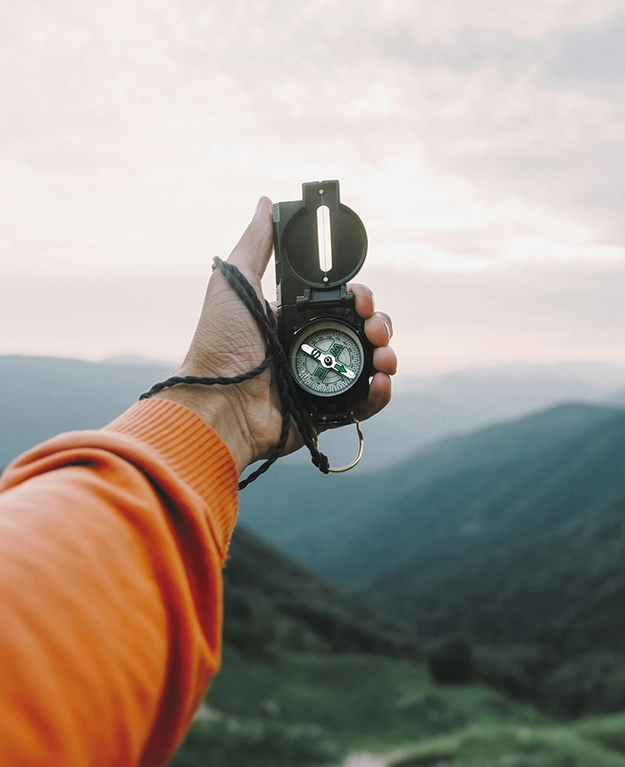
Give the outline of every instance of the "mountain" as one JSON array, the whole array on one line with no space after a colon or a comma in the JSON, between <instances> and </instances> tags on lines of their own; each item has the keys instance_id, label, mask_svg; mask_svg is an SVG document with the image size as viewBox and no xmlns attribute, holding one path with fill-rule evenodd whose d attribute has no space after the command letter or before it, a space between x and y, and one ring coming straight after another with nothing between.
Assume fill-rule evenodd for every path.
<instances>
[{"instance_id":1,"label":"mountain","mask_svg":"<svg viewBox=\"0 0 625 767\"><path fill-rule=\"evenodd\" d=\"M580 384L601 389L614 389L625 386L625 365L621 364L596 362L592 361L576 361L578 362L541 363L514 363L510 364L467 368L458 371L441 374L437 376L421 377L415 376L414 380L432 381L448 378L467 378L475 380L486 380L498 377L506 379L519 381L546 378L553 382L559 382ZM409 388L415 388L412 383Z\"/></svg>"},{"instance_id":2,"label":"mountain","mask_svg":"<svg viewBox=\"0 0 625 767\"><path fill-rule=\"evenodd\" d=\"M233 536L224 573L225 593L225 608L224 639L227 645L247 654L257 655L278 650L311 650L327 652L361 652L413 658L419 654L415 635L407 626L367 606L353 597L328 584L239 524Z\"/></svg>"},{"instance_id":3,"label":"mountain","mask_svg":"<svg viewBox=\"0 0 625 767\"><path fill-rule=\"evenodd\" d=\"M157 381L171 375L172 369L158 363L142 364L96 363L73 359L17 356L0 356L0 376L2 397L0 397L0 470L21 452L61 432L82 429L100 428L115 418L137 400L139 395Z\"/></svg>"},{"instance_id":4,"label":"mountain","mask_svg":"<svg viewBox=\"0 0 625 767\"><path fill-rule=\"evenodd\" d=\"M625 384L625 367L592 363L567 363L552 365L519 365L461 370L442 375L399 378L394 382L395 391L392 401L382 414L364 425L366 444L365 455L355 473L363 475L377 468L390 466L416 450L450 435L470 432L480 427L517 417L567 401L594 403L611 402L613 391ZM321 436L321 448L330 455L332 465L344 465L353 459L356 439L352 429L343 429ZM286 460L294 465L307 463L305 452L299 452ZM625 401L612 403L624 407Z\"/></svg>"},{"instance_id":5,"label":"mountain","mask_svg":"<svg viewBox=\"0 0 625 767\"><path fill-rule=\"evenodd\" d=\"M443 442L420 452L389 471L338 486L330 480L323 490L323 478L286 477L277 497L263 501L257 496L248 520L316 570L413 625L426 638L462 628L479 641L493 643L547 641L566 652L576 653L595 648L625 650L625 626L615 605L625 598L625 575L621 580L619 566L625 574L625 538L618 523L625 486L625 413L618 409L570 404Z\"/></svg>"},{"instance_id":6,"label":"mountain","mask_svg":"<svg viewBox=\"0 0 625 767\"><path fill-rule=\"evenodd\" d=\"M486 488L492 488L490 473L503 464L512 464L531 459L539 452L566 442L623 415L621 409L571 403L476 431L467 435L447 438L415 453L389 469L358 476L354 473L323 476L311 466L302 467L280 462L260 481L249 487L240 497L241 514L247 525L275 542L318 571L342 578L357 557L352 550L362 541L368 550L367 539L385 540L384 528L397 516L401 498L423 498L420 514L426 514L431 501L443 492L454 492L459 474L476 480L480 472L485 473Z\"/></svg>"},{"instance_id":7,"label":"mountain","mask_svg":"<svg viewBox=\"0 0 625 767\"><path fill-rule=\"evenodd\" d=\"M550 631L565 630L572 636L565 644L578 649L601 646L616 649L625 648L625 632L611 602L610 631L605 630L603 643L585 621L571 621L571 598L565 599L558 585L563 579L576 582L577 600L587 594L586 619L597 622L597 580L605 579L607 590L615 589L615 601L625 598L624 584L614 576L615 563L610 547L617 546L621 563L625 560L625 541L615 528L613 539L600 532L613 521L618 504L625 494L625 415L620 415L573 438L519 459L472 467L395 497L385 521L350 543L359 556L328 569L329 574L366 592L373 603L380 603L419 626L423 635L433 635L461 626L480 641L530 641ZM584 555L571 544L572 535L593 542ZM373 554L377 559L375 571L370 564Z\"/></svg>"},{"instance_id":8,"label":"mountain","mask_svg":"<svg viewBox=\"0 0 625 767\"><path fill-rule=\"evenodd\" d=\"M173 370L177 367L175 362L163 360L156 360L152 358L132 354L124 355L120 354L111 356L104 359L98 364L131 365L136 365Z\"/></svg>"},{"instance_id":9,"label":"mountain","mask_svg":"<svg viewBox=\"0 0 625 767\"><path fill-rule=\"evenodd\" d=\"M523 641L546 645L566 657L601 651L625 652L625 615L621 609L625 596L625 496L610 502L589 507L585 513L549 531L530 534L456 558L450 568L449 561L438 566L425 568L420 575L400 568L374 584L368 597L384 602L390 593L403 602L403 611L421 621L423 632L441 634L460 628L480 641L501 644Z\"/></svg>"},{"instance_id":10,"label":"mountain","mask_svg":"<svg viewBox=\"0 0 625 767\"><path fill-rule=\"evenodd\" d=\"M389 467L411 453L448 435L467 432L481 426L524 414L566 400L607 401L625 378L620 368L579 365L569 370L554 366L499 368L463 371L439 376L399 379L396 393L384 413L364 425L366 444L364 458L353 474L362 477L380 467ZM100 427L122 412L155 382L170 375L175 365L134 356L112 357L100 363L48 357L13 356L0 356L0 375L2 396L0 400L0 433L5 436L0 453L0 468L24 450L62 431ZM321 448L330 455L332 466L343 465L352 460L356 447L356 436L353 429L342 429L321 436ZM283 459L287 465L300 466L309 463L305 451Z\"/></svg>"},{"instance_id":11,"label":"mountain","mask_svg":"<svg viewBox=\"0 0 625 767\"><path fill-rule=\"evenodd\" d=\"M607 401L616 406L625 407L625 389L620 389L615 392L609 397Z\"/></svg>"}]
</instances>

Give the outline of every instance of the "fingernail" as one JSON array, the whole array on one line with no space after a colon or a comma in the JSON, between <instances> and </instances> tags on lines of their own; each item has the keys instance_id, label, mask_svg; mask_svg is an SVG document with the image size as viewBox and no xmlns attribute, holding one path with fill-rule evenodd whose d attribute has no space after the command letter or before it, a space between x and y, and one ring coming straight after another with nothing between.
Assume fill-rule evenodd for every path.
<instances>
[{"instance_id":1,"label":"fingernail","mask_svg":"<svg viewBox=\"0 0 625 767\"><path fill-rule=\"evenodd\" d=\"M258 213L262 206L264 201L264 196L261 196L258 201L257 204L255 211L255 213Z\"/></svg>"}]
</instances>

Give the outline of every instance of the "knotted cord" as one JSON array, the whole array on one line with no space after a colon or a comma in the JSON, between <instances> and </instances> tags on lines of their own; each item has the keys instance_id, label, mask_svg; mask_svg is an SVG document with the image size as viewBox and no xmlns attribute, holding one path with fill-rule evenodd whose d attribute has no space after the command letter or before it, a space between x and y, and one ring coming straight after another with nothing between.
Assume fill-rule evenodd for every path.
<instances>
[{"instance_id":1,"label":"knotted cord","mask_svg":"<svg viewBox=\"0 0 625 767\"><path fill-rule=\"evenodd\" d=\"M238 384L256 377L271 366L280 399L282 412L282 426L279 440L270 457L258 468L238 484L238 489L242 490L264 473L275 463L284 450L288 439L292 418L310 454L312 462L324 474L330 473L329 460L316 446L316 433L306 412L301 405L296 386L290 374L287 357L278 337L278 325L270 305L266 300L264 307L252 285L237 267L216 257L213 262L213 268L220 271L253 317L266 340L267 352L265 359L250 371L231 377L174 376L156 384L148 391L142 394L139 399L146 399L166 388L179 384L224 385Z\"/></svg>"}]
</instances>

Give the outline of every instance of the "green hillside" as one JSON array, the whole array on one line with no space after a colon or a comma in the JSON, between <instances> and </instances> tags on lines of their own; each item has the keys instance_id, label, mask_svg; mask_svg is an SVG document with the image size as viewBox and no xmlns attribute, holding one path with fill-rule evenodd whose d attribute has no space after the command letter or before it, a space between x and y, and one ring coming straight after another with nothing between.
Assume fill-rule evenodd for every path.
<instances>
[{"instance_id":1,"label":"green hillside","mask_svg":"<svg viewBox=\"0 0 625 767\"><path fill-rule=\"evenodd\" d=\"M405 660L349 654L284 653L270 662L226 649L224 664L185 742L172 762L172 767L339 767L436 767L625 767L625 714L583 719L573 722L557 721L530 706L515 701L480 684L460 686L438 686L431 681L422 665Z\"/></svg>"},{"instance_id":2,"label":"green hillside","mask_svg":"<svg viewBox=\"0 0 625 767\"><path fill-rule=\"evenodd\" d=\"M528 726L492 724L475 724L446 736L426 740L414 746L402 749L379 767L430 767L446 765L457 767L625 767L625 744L623 738L625 731L625 720L622 716L591 720L576 727L550 726Z\"/></svg>"},{"instance_id":3,"label":"green hillside","mask_svg":"<svg viewBox=\"0 0 625 767\"><path fill-rule=\"evenodd\" d=\"M621 525L625 486L625 415L619 410L581 405L567 405L441 443L412 457L396 469L340 486L330 477L325 493L317 489L326 477L303 480L297 472L287 476L273 503L255 498L255 511L249 510L250 521L326 576L359 592L366 600L412 624L423 639L460 629L483 643L539 643L567 656L577 656L595 650L625 650L625 622L618 607L625 599L625 534Z\"/></svg>"},{"instance_id":4,"label":"green hillside","mask_svg":"<svg viewBox=\"0 0 625 767\"><path fill-rule=\"evenodd\" d=\"M230 767L326 767L342 765L348 753L355 750L391 751L480 722L483 726L540 725L549 720L529 705L509 701L503 694L479 684L460 688L439 688L429 677L410 631L330 586L240 526L234 534L224 575L225 586L224 663L188 736L173 761L171 767Z\"/></svg>"},{"instance_id":5,"label":"green hillside","mask_svg":"<svg viewBox=\"0 0 625 767\"><path fill-rule=\"evenodd\" d=\"M190 732L172 762L172 767L314 767L354 767L360 763L389 767L421 767L446 764L463 767L625 767L625 715L566 722L477 682L460 686L434 684L403 628L338 592L244 529L237 529L224 575L226 587L224 663ZM604 677L580 673L579 667L545 665L534 696L545 704L587 697L587 707L605 705L605 691L597 692L610 676L617 696L610 704L616 709L625 707L625 686L615 672L623 658L603 656L593 664L602 666ZM521 666L540 666L531 649L498 647L500 672L518 674ZM623 528L620 505L597 517L597 536L602 539ZM478 649L477 674L505 687L511 680L493 677L493 649ZM573 557L593 542L587 538L578 541ZM572 524L567 532L571 543L579 533Z\"/></svg>"},{"instance_id":6,"label":"green hillside","mask_svg":"<svg viewBox=\"0 0 625 767\"><path fill-rule=\"evenodd\" d=\"M474 549L472 553L424 569L419 575L414 575L411 568L401 568L379 580L367 593L372 600L387 603L391 595L401 607L397 612L418 621L422 635L437 635L460 627L481 642L500 643L525 641L546 644L566 656L601 650L625 651L625 615L621 609L625 599L625 501L620 499L603 506L591 507L587 513L550 531L509 540L503 544Z\"/></svg>"},{"instance_id":7,"label":"green hillside","mask_svg":"<svg viewBox=\"0 0 625 767\"><path fill-rule=\"evenodd\" d=\"M498 496L516 476L516 500L524 498L529 486L525 473L533 466L540 468L543 454L554 453L556 460L567 460L567 446L584 439L586 433L624 417L621 409L577 404L569 404L477 431L468 435L446 439L413 455L391 469L358 477L347 475L322 476L311 468L279 465L267 478L241 497L241 510L249 526L280 545L313 568L351 586L365 585L366 579L386 571L386 563L395 564L405 554L412 564L412 552L427 556L432 547L432 535L439 534L443 548L458 532L462 540L468 539L461 525L474 523L468 510L468 498L480 504ZM467 514L468 520L461 520L459 532L454 526L457 517Z\"/></svg>"},{"instance_id":8,"label":"green hillside","mask_svg":"<svg viewBox=\"0 0 625 767\"><path fill-rule=\"evenodd\" d=\"M604 622L601 632L571 621L570 602L583 603L576 608L583 613L584 594L590 602L585 615L597 609L597 583L605 579L613 593L612 606L625 595L619 574L625 547L618 523L618 507L608 505L625 495L625 417L620 416L572 440L522 460L461 472L437 484L393 500L393 512L374 530L377 573L366 567L362 560L373 555L372 538L352 541L361 560L337 564L333 576L361 587L372 599L417 624L424 635L431 635L459 625L481 640L530 640L540 633L539 607L549 619L549 630L556 630L556 623L568 627L567 647L583 649L592 645L608 627ZM620 616L608 607L605 611L611 630L603 635L602 646L622 647ZM562 589L572 587L570 599L562 601ZM586 540L584 550L570 542ZM514 611L508 610L508 602L514 602Z\"/></svg>"},{"instance_id":9,"label":"green hillside","mask_svg":"<svg viewBox=\"0 0 625 767\"><path fill-rule=\"evenodd\" d=\"M247 654L262 657L271 657L284 650L314 650L318 652L359 652L415 658L420 653L412 630L329 585L239 524L233 536L224 573L225 593L225 619L224 636L227 644Z\"/></svg>"},{"instance_id":10,"label":"green hillside","mask_svg":"<svg viewBox=\"0 0 625 767\"><path fill-rule=\"evenodd\" d=\"M429 482L417 482L407 491L402 488L388 499L383 518L379 519L375 530L367 529L368 540L375 533L375 550L382 560L377 573L359 562L337 563L334 571L350 573L350 577L366 584L379 580L385 565L415 567L439 566L441 553L458 565L458 557L548 532L560 525L625 492L625 414L619 413L615 417L544 448L538 442L515 456L507 455L494 445L490 463L479 460L467 461ZM365 535L361 534L353 543L365 545ZM371 544L364 554L373 553Z\"/></svg>"},{"instance_id":11,"label":"green hillside","mask_svg":"<svg viewBox=\"0 0 625 767\"><path fill-rule=\"evenodd\" d=\"M303 653L284 653L270 662L227 649L222 670L216 678L193 728L172 764L178 767L340 767L348 752L394 752L445 734L450 735L469 726L496 727L522 726L528 728L548 724L550 719L528 705L509 700L502 694L478 684L462 687L439 687L430 680L423 665L406 660L353 654L343 655Z\"/></svg>"}]
</instances>

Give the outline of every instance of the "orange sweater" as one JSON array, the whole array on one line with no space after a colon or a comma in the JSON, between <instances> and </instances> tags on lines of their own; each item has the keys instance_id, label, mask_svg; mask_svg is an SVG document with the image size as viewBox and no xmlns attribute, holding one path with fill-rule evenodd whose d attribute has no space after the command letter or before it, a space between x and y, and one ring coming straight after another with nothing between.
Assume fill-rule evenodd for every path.
<instances>
[{"instance_id":1,"label":"orange sweater","mask_svg":"<svg viewBox=\"0 0 625 767\"><path fill-rule=\"evenodd\" d=\"M237 474L231 454L215 433L191 410L170 401L154 399L138 403L103 430L65 434L42 444L17 459L0 478L0 765L72 767L165 765L184 735L220 662L221 612L221 570L237 513Z\"/></svg>"}]
</instances>

